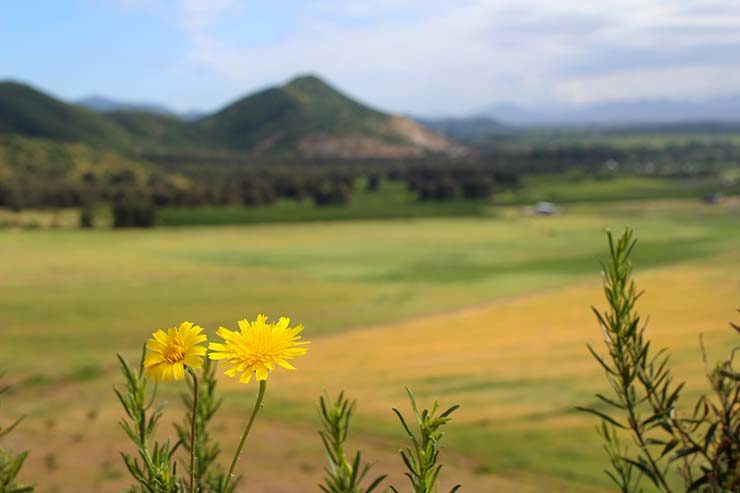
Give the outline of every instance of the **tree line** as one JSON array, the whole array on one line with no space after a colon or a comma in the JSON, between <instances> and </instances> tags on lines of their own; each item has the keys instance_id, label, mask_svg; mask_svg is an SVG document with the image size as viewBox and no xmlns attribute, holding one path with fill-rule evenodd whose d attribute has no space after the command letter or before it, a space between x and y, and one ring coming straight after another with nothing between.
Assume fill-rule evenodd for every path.
<instances>
[{"instance_id":1,"label":"tree line","mask_svg":"<svg viewBox=\"0 0 740 493\"><path fill-rule=\"evenodd\" d=\"M350 202L353 193L361 186L370 193L377 191L383 181L403 182L419 201L487 200L499 191L518 187L522 176L530 174L556 174L576 170L584 177L612 177L621 173L667 178L704 178L717 175L721 170L721 163L740 161L740 153L736 147L728 145L712 147L697 143L656 148L621 148L609 146L541 146L530 149L499 149L460 158L437 156L396 160L306 159L223 154L159 153L138 156L152 165L144 171L137 169L91 169L81 173L71 173L52 168L36 168L33 173L0 174L0 206L14 210L77 207L90 214L93 207L103 204L111 204L115 226L149 226L155 223L156 209L163 207L191 207L242 204L246 206L267 206L281 199L311 202L317 206L344 205ZM81 218L83 225L92 222Z\"/></svg>"},{"instance_id":2,"label":"tree line","mask_svg":"<svg viewBox=\"0 0 740 493\"><path fill-rule=\"evenodd\" d=\"M518 175L481 166L447 166L436 163L409 166L373 166L367 169L357 166L282 166L274 168L258 167L239 169L214 168L208 172L187 177L166 172L156 172L146 175L130 170L107 171L98 173L86 172L79 176L38 172L31 175L20 174L0 179L0 206L13 210L59 208L81 208L84 215L90 216L92 208L107 203L112 207L114 226L153 226L156 209L163 207L221 206L239 204L250 207L271 205L280 199L312 202L315 206L348 205L354 192L361 186L369 193L377 192L383 180L405 182L407 189L414 192L420 201L463 199L485 199L491 197L496 187L516 185ZM81 221L83 226L92 223L88 218Z\"/></svg>"}]
</instances>

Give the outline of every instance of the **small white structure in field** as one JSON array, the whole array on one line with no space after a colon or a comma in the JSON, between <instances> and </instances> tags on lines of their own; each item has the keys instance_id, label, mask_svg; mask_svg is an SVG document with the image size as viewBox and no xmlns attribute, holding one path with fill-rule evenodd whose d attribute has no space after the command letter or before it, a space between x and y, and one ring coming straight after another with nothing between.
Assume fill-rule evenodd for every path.
<instances>
[{"instance_id":1,"label":"small white structure in field","mask_svg":"<svg viewBox=\"0 0 740 493\"><path fill-rule=\"evenodd\" d=\"M613 159L608 159L610 160L605 161L604 166L605 169L610 172L615 172L619 170L620 164L617 160Z\"/></svg>"},{"instance_id":2,"label":"small white structure in field","mask_svg":"<svg viewBox=\"0 0 740 493\"><path fill-rule=\"evenodd\" d=\"M718 204L722 202L724 198L723 194L719 192L712 192L714 193L709 193L704 196L703 199L704 203L712 205L714 205Z\"/></svg>"},{"instance_id":3,"label":"small white structure in field","mask_svg":"<svg viewBox=\"0 0 740 493\"><path fill-rule=\"evenodd\" d=\"M536 203L534 210L535 214L540 215L553 215L557 214L561 211L554 203L545 201L541 201Z\"/></svg>"}]
</instances>

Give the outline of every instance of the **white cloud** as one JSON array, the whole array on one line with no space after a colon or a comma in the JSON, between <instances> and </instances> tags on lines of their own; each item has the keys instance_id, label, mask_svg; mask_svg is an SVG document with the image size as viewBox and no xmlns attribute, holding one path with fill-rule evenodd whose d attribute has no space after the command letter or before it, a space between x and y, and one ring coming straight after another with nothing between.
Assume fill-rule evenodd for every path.
<instances>
[{"instance_id":1,"label":"white cloud","mask_svg":"<svg viewBox=\"0 0 740 493\"><path fill-rule=\"evenodd\" d=\"M730 93L740 93L740 65L696 65L692 66L631 70L612 74L582 77L558 83L556 91L562 101L579 104L605 101L651 99L682 99L697 100Z\"/></svg>"},{"instance_id":2,"label":"white cloud","mask_svg":"<svg viewBox=\"0 0 740 493\"><path fill-rule=\"evenodd\" d=\"M740 90L736 66L740 66L740 3L699 0L602 0L593 3L580 0L324 0L317 2L293 2L289 16L296 27L277 41L258 45L223 34L219 29L220 22L231 18L249 2L234 0L179 0L179 22L192 41L191 62L220 76L244 92L286 79L299 72L317 72L365 101L387 108L420 113L444 112L461 114L500 100L534 104L551 101L590 101L605 98L698 97ZM250 29L250 16L244 16L244 32ZM710 58L724 52L722 63Z\"/></svg>"}]
</instances>

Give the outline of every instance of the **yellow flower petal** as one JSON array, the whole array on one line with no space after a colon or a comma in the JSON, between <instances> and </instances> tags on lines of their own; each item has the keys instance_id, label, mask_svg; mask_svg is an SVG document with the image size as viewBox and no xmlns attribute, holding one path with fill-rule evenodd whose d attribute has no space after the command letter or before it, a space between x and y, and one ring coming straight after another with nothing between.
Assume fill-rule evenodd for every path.
<instances>
[{"instance_id":1,"label":"yellow flower petal","mask_svg":"<svg viewBox=\"0 0 740 493\"><path fill-rule=\"evenodd\" d=\"M253 371L249 370L251 371L247 371L243 372L239 379L240 383L248 384L250 380L251 380Z\"/></svg>"},{"instance_id":2,"label":"yellow flower petal","mask_svg":"<svg viewBox=\"0 0 740 493\"><path fill-rule=\"evenodd\" d=\"M195 356L186 355L185 359L184 360L184 364L190 367L199 369L202 368L203 364L203 359Z\"/></svg>"},{"instance_id":3,"label":"yellow flower petal","mask_svg":"<svg viewBox=\"0 0 740 493\"><path fill-rule=\"evenodd\" d=\"M291 370L296 370L296 368L292 365L283 359L276 359L276 363L280 366L286 369Z\"/></svg>"},{"instance_id":4,"label":"yellow flower petal","mask_svg":"<svg viewBox=\"0 0 740 493\"><path fill-rule=\"evenodd\" d=\"M155 365L164 362L164 358L162 354L157 352L150 352L145 356L144 366L147 367Z\"/></svg>"},{"instance_id":5,"label":"yellow flower petal","mask_svg":"<svg viewBox=\"0 0 740 493\"><path fill-rule=\"evenodd\" d=\"M158 342L163 345L167 343L167 334L161 329L157 329L153 334L153 338Z\"/></svg>"},{"instance_id":6,"label":"yellow flower petal","mask_svg":"<svg viewBox=\"0 0 740 493\"><path fill-rule=\"evenodd\" d=\"M255 373L258 380L261 381L267 380L268 374L268 369L262 366L255 369Z\"/></svg>"},{"instance_id":7,"label":"yellow flower petal","mask_svg":"<svg viewBox=\"0 0 740 493\"><path fill-rule=\"evenodd\" d=\"M172 365L173 376L175 380L180 380L184 378L184 367L183 362L178 362Z\"/></svg>"}]
</instances>

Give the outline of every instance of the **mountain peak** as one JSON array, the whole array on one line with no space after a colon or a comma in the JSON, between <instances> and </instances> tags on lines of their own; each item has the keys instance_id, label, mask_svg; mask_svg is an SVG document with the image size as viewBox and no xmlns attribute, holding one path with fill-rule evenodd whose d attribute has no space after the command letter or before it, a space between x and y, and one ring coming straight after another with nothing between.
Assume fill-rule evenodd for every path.
<instances>
[{"instance_id":1,"label":"mountain peak","mask_svg":"<svg viewBox=\"0 0 740 493\"><path fill-rule=\"evenodd\" d=\"M336 98L349 99L328 83L316 75L312 74L304 74L296 77L292 79L280 89L291 96L304 103L311 103L321 99L332 98Z\"/></svg>"},{"instance_id":2,"label":"mountain peak","mask_svg":"<svg viewBox=\"0 0 740 493\"><path fill-rule=\"evenodd\" d=\"M326 86L329 87L329 84L325 82L322 78L315 74L311 73L304 74L300 74L294 77L288 82L284 86L285 88L294 87Z\"/></svg>"}]
</instances>

